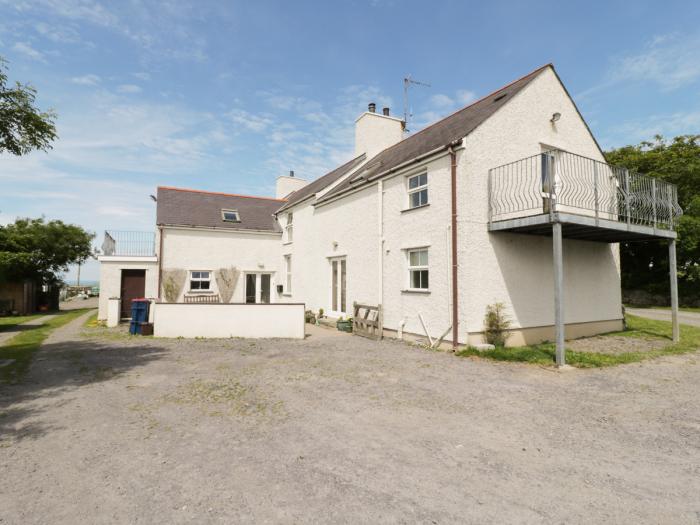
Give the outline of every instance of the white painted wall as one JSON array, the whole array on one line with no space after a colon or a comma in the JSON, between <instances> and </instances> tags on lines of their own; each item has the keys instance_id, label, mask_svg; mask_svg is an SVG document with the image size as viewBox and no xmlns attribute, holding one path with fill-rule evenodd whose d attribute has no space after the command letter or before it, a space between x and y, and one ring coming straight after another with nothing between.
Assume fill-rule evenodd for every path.
<instances>
[{"instance_id":1,"label":"white painted wall","mask_svg":"<svg viewBox=\"0 0 700 525\"><path fill-rule=\"evenodd\" d=\"M459 281L461 332L482 330L486 305L499 301L505 302L516 327L535 327L553 324L553 287L551 238L510 234L491 234L487 232L488 208L487 191L488 169L538 153L544 144L599 160L605 160L552 70L547 69L513 99L465 139L465 151L459 154L458 175ZM565 322L572 323L617 319L621 318L621 303L618 246L584 241L564 240ZM554 112L562 113L561 119L554 124L549 122Z\"/></svg>"},{"instance_id":2,"label":"white painted wall","mask_svg":"<svg viewBox=\"0 0 700 525\"><path fill-rule=\"evenodd\" d=\"M356 120L355 127L355 157L366 152L368 160L385 149L401 141L403 137L403 122L397 118L377 113L365 112Z\"/></svg>"},{"instance_id":3,"label":"white painted wall","mask_svg":"<svg viewBox=\"0 0 700 525\"><path fill-rule=\"evenodd\" d=\"M235 337L256 338L287 338L304 339L305 333L304 304L189 304L157 303L153 305L154 311L154 336L159 337L182 337L189 338L200 337L223 338Z\"/></svg>"},{"instance_id":4,"label":"white painted wall","mask_svg":"<svg viewBox=\"0 0 700 525\"><path fill-rule=\"evenodd\" d=\"M329 314L331 307L331 257L346 257L347 279L346 313L351 314L353 301L364 303L375 304L379 301L378 283L379 279L378 255L379 251L377 189L376 185L345 197L339 201L316 208L309 203L301 203L291 210L294 214L294 239L292 243L281 245L280 268L284 272L284 255L290 254L292 258L293 274L292 293L286 296L286 300L306 302L307 307L316 311L321 307Z\"/></svg>"},{"instance_id":5,"label":"white painted wall","mask_svg":"<svg viewBox=\"0 0 700 525\"><path fill-rule=\"evenodd\" d=\"M223 268L235 267L241 271L231 302L245 302L245 273L272 273L272 282L271 301L277 301L276 284L279 267L278 255L281 237L281 233L254 233L220 229L180 228L164 227L163 232L163 243L162 258L163 270L174 269L214 271ZM189 275L187 282L177 301L183 301L184 294L189 293ZM212 274L211 293L218 293L218 288Z\"/></svg>"},{"instance_id":6,"label":"white painted wall","mask_svg":"<svg viewBox=\"0 0 700 525\"><path fill-rule=\"evenodd\" d=\"M102 256L98 258L100 263L100 293L98 307L98 319L103 320L107 320L108 306L109 299L113 297L120 297L121 291L121 271L124 269L142 269L146 271L145 286L145 296L151 298L157 297L157 282L158 266L155 257L144 258L132 257L126 257L121 259L118 257L104 257Z\"/></svg>"}]
</instances>

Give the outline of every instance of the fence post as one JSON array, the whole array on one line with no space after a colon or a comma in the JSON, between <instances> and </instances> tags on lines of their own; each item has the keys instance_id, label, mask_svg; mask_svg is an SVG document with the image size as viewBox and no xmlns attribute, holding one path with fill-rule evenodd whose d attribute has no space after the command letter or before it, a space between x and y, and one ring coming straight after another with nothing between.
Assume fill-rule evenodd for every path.
<instances>
[{"instance_id":1,"label":"fence post","mask_svg":"<svg viewBox=\"0 0 700 525\"><path fill-rule=\"evenodd\" d=\"M653 218L653 225L654 229L656 229L657 223L657 206L656 183L656 179L652 179L652 196Z\"/></svg>"},{"instance_id":2,"label":"fence post","mask_svg":"<svg viewBox=\"0 0 700 525\"><path fill-rule=\"evenodd\" d=\"M628 226L631 222L630 197L629 176L629 172L626 168L625 171L625 204Z\"/></svg>"},{"instance_id":3,"label":"fence post","mask_svg":"<svg viewBox=\"0 0 700 525\"><path fill-rule=\"evenodd\" d=\"M594 190L595 210L596 226L599 222L599 204L598 175L598 163L595 161L593 161L594 173Z\"/></svg>"},{"instance_id":4,"label":"fence post","mask_svg":"<svg viewBox=\"0 0 700 525\"><path fill-rule=\"evenodd\" d=\"M488 173L487 191L488 205L488 223L491 224L492 220L493 213L492 208L492 170L490 169Z\"/></svg>"}]
</instances>

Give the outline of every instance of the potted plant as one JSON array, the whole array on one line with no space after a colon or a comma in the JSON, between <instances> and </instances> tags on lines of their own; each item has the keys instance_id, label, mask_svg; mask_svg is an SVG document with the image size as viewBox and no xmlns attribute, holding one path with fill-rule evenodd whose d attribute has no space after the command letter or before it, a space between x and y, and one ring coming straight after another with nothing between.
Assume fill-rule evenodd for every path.
<instances>
[{"instance_id":1,"label":"potted plant","mask_svg":"<svg viewBox=\"0 0 700 525\"><path fill-rule=\"evenodd\" d=\"M342 316L336 321L336 326L338 330L351 333L353 330L352 316L344 320Z\"/></svg>"}]
</instances>

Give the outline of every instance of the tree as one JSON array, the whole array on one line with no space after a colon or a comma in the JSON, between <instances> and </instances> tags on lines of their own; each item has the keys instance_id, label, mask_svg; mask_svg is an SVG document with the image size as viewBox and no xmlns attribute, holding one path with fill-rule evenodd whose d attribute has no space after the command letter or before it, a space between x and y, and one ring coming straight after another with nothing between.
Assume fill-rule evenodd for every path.
<instances>
[{"instance_id":1,"label":"tree","mask_svg":"<svg viewBox=\"0 0 700 525\"><path fill-rule=\"evenodd\" d=\"M700 299L700 135L690 135L678 136L670 142L657 135L652 142L645 141L635 146L627 146L606 152L607 161L651 176L660 178L677 185L679 202L684 212L677 225L678 239L677 246L679 293L682 301L689 303ZM669 295L669 288L667 243L658 241L635 243L621 243L622 286L624 290L643 290L653 294Z\"/></svg>"},{"instance_id":2,"label":"tree","mask_svg":"<svg viewBox=\"0 0 700 525\"><path fill-rule=\"evenodd\" d=\"M40 150L45 151L51 148L51 143L57 136L54 123L55 113L51 111L42 112L35 106L36 90L30 85L17 82L12 86L7 85L6 61L0 56L0 154L7 152L19 156L24 155L34 150Z\"/></svg>"},{"instance_id":3,"label":"tree","mask_svg":"<svg viewBox=\"0 0 700 525\"><path fill-rule=\"evenodd\" d=\"M92 255L91 241L95 236L79 226L65 223L58 220L46 222L43 218L37 219L16 219L14 224L0 226L0 281L24 279L34 279L46 283L59 282L58 273L68 270L68 265L83 262Z\"/></svg>"}]
</instances>

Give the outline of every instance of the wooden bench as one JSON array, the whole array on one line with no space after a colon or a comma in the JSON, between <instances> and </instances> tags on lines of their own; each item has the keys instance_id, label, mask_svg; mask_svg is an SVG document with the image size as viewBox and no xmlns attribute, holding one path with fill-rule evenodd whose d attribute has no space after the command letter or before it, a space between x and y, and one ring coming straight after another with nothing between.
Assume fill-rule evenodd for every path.
<instances>
[{"instance_id":1,"label":"wooden bench","mask_svg":"<svg viewBox=\"0 0 700 525\"><path fill-rule=\"evenodd\" d=\"M219 303L221 302L219 294L198 294L196 295L184 295L184 303L209 304Z\"/></svg>"}]
</instances>

